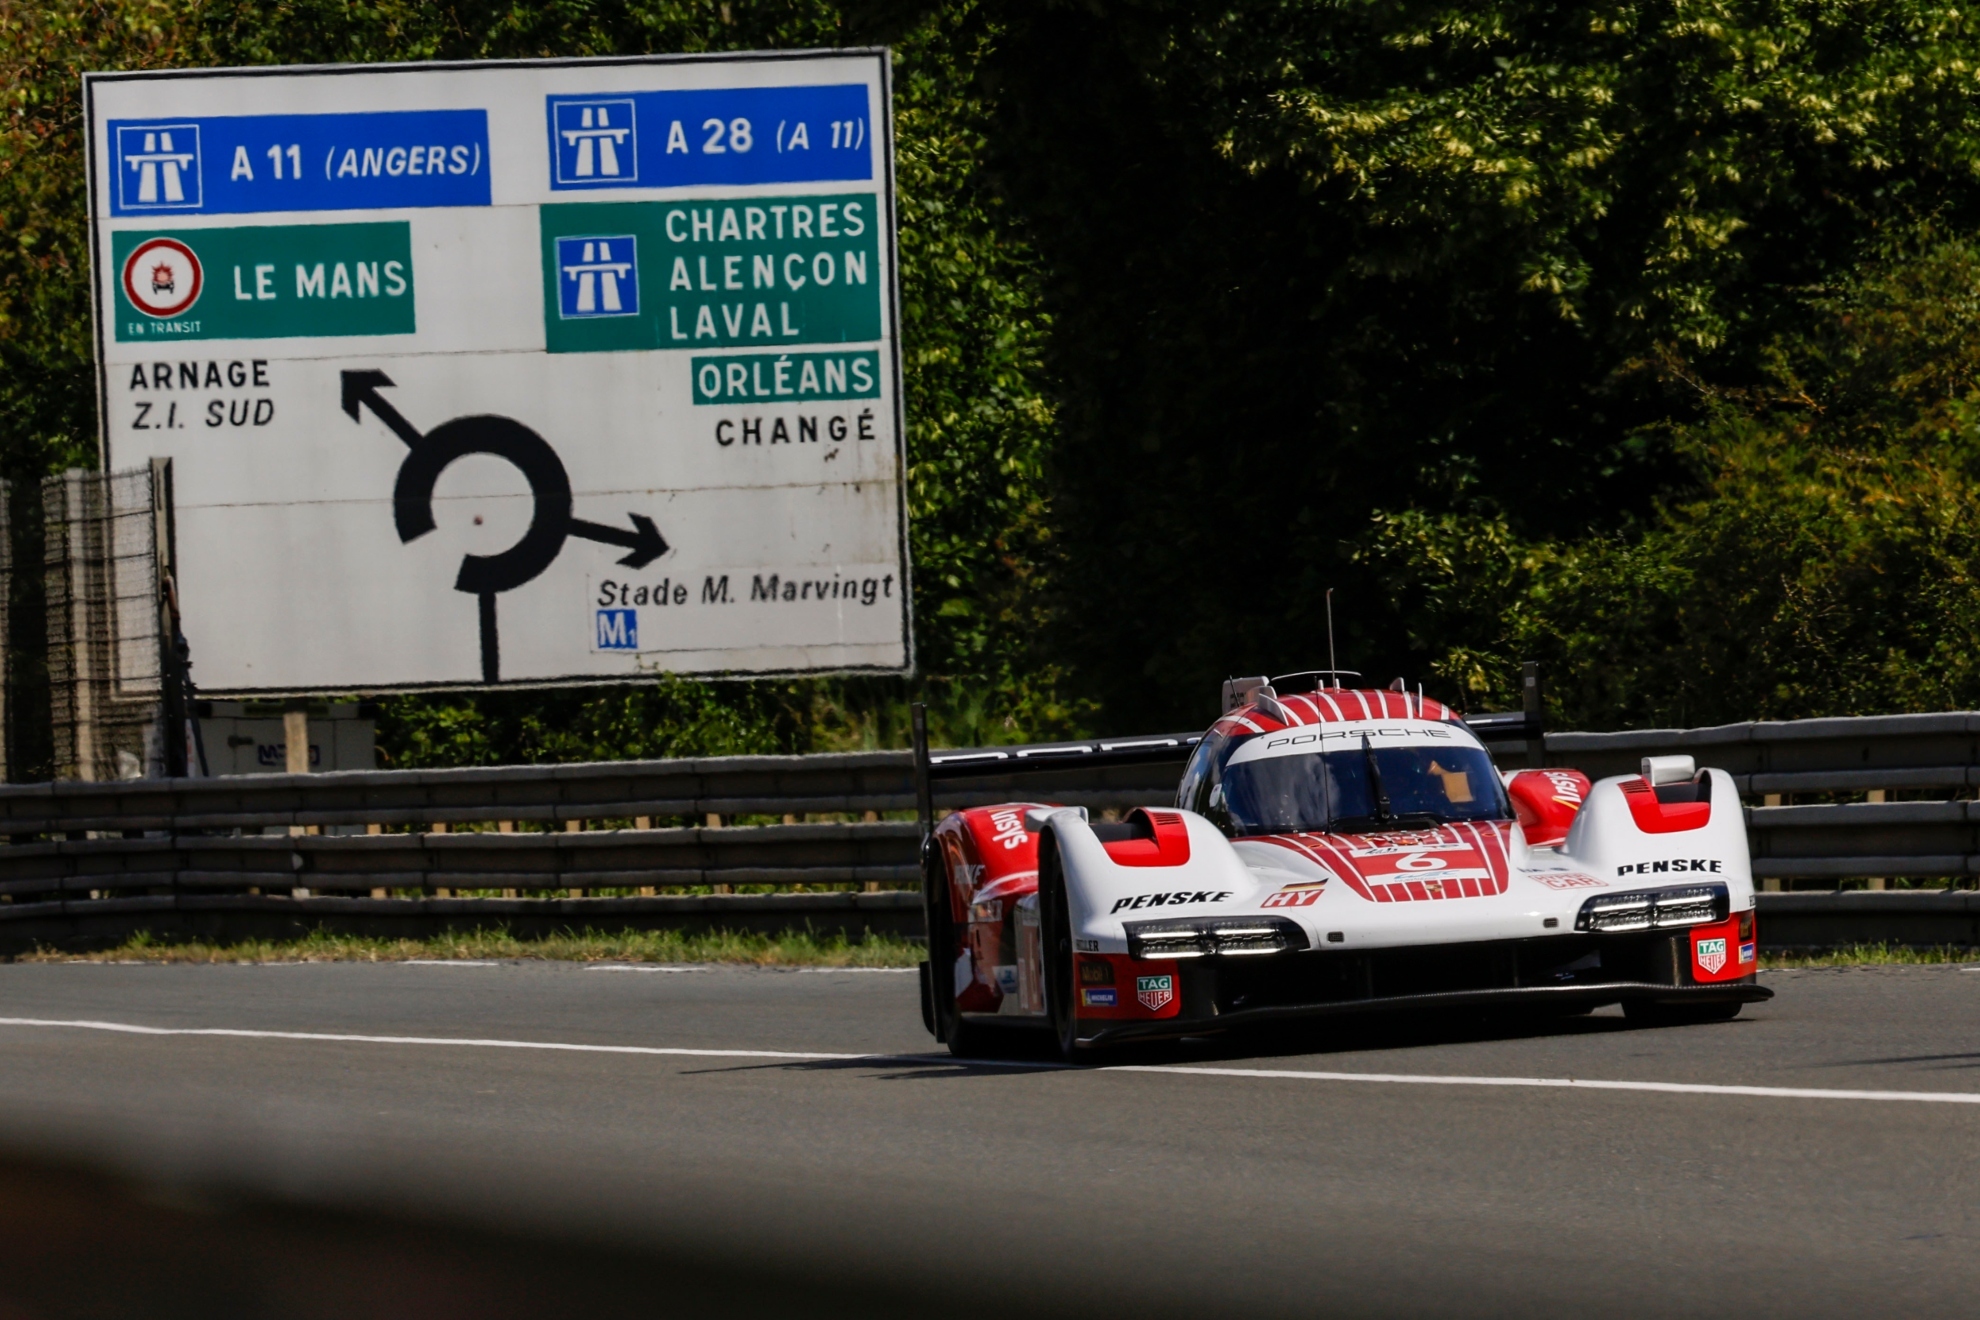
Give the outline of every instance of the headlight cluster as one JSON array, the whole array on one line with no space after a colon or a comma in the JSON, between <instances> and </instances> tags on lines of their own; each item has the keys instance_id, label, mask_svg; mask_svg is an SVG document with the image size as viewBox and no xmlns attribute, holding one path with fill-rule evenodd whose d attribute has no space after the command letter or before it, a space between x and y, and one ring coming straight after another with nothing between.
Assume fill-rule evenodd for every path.
<instances>
[{"instance_id":1,"label":"headlight cluster","mask_svg":"<svg viewBox=\"0 0 1980 1320\"><path fill-rule=\"evenodd\" d=\"M1306 936L1296 924L1284 918L1229 918L1225 919L1176 920L1129 923L1126 928L1132 959L1173 959L1210 956L1264 955L1309 948Z\"/></svg>"},{"instance_id":2,"label":"headlight cluster","mask_svg":"<svg viewBox=\"0 0 1980 1320\"><path fill-rule=\"evenodd\" d=\"M1683 927L1724 920L1730 911L1727 886L1714 884L1599 896L1587 900L1581 907L1574 927L1578 931L1604 933Z\"/></svg>"}]
</instances>

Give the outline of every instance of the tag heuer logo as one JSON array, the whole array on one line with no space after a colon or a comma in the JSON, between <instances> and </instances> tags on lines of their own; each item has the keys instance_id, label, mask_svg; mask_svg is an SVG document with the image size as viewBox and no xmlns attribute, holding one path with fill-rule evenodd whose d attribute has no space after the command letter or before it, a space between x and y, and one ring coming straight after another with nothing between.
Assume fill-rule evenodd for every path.
<instances>
[{"instance_id":1,"label":"tag heuer logo","mask_svg":"<svg viewBox=\"0 0 1980 1320\"><path fill-rule=\"evenodd\" d=\"M1697 940L1696 950L1698 963L1709 973L1716 974L1727 962L1727 941L1723 938Z\"/></svg>"},{"instance_id":2,"label":"tag heuer logo","mask_svg":"<svg viewBox=\"0 0 1980 1320\"><path fill-rule=\"evenodd\" d=\"M1174 996L1174 979L1172 975L1141 976L1137 978L1137 1000L1150 1011L1158 1011L1170 1003ZM1720 953L1723 959L1723 947Z\"/></svg>"}]
</instances>

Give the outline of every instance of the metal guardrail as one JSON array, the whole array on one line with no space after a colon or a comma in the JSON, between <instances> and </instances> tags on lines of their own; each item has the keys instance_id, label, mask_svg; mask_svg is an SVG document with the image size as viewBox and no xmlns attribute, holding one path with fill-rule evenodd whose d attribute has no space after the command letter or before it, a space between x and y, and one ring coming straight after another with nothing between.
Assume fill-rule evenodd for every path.
<instances>
[{"instance_id":1,"label":"metal guardrail","mask_svg":"<svg viewBox=\"0 0 1980 1320\"><path fill-rule=\"evenodd\" d=\"M908 889L917 883L915 824L900 817L917 807L912 753L894 751L791 757L742 757L584 765L0 786L0 897L0 945L49 938L115 912L361 914L368 922L466 920L676 923L698 899L773 898L725 893L738 887ZM1634 771L1642 755L1686 753L1729 772L1747 796L1756 875L1770 881L1836 882L1856 877L1957 878L1980 875L1980 803L1954 796L1980 786L1980 712L1728 725L1714 729L1545 734L1545 760L1600 776ZM1113 808L1167 800L1195 734L930 753L930 786L940 808L1028 799ZM798 895L812 905L788 914L796 924L824 914L857 927L868 893ZM1883 795L1924 791L1938 800L1786 803L1786 795ZM1525 762L1528 742L1490 743L1510 767Z\"/></svg>"},{"instance_id":2,"label":"metal guardrail","mask_svg":"<svg viewBox=\"0 0 1980 1320\"><path fill-rule=\"evenodd\" d=\"M914 809L913 758L908 750L435 770L385 771L0 786L0 834L16 838L89 832L230 830L349 825L418 826L520 822L556 824L613 819L855 814ZM1198 734L1129 740L1136 756L1120 757L1112 740L938 753L944 761L1009 762L1010 775L978 774L964 787L942 794L946 806L989 804L1044 790L1071 804L1100 808L1138 804L1159 789L1173 790L1174 772ZM1166 754L1156 770L1147 758L1155 749Z\"/></svg>"}]
</instances>

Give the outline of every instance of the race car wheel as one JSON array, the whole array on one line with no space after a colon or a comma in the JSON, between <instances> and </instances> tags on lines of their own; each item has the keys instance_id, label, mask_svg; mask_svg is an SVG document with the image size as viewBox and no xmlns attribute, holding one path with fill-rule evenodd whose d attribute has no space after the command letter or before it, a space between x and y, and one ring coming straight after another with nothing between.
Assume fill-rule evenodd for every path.
<instances>
[{"instance_id":1,"label":"race car wheel","mask_svg":"<svg viewBox=\"0 0 1980 1320\"><path fill-rule=\"evenodd\" d=\"M928 934L929 1014L937 1040L946 1044L953 1055L967 1057L985 1053L982 1030L964 1021L955 1004L954 971L958 951L945 866L940 849L931 838L924 849L922 863Z\"/></svg>"},{"instance_id":2,"label":"race car wheel","mask_svg":"<svg viewBox=\"0 0 1980 1320\"><path fill-rule=\"evenodd\" d=\"M1066 887L1054 834L1048 830L1042 834L1039 847L1039 896L1041 927L1041 956L1046 1005L1061 1056L1070 1060L1079 1052L1075 1006L1072 931Z\"/></svg>"},{"instance_id":3,"label":"race car wheel","mask_svg":"<svg viewBox=\"0 0 1980 1320\"><path fill-rule=\"evenodd\" d=\"M1741 1001L1704 1003L1700 1004L1670 1004L1651 1001L1625 1001L1622 1007L1626 1019L1635 1024L1646 1026L1671 1026L1728 1021L1738 1016L1745 1004Z\"/></svg>"}]
</instances>

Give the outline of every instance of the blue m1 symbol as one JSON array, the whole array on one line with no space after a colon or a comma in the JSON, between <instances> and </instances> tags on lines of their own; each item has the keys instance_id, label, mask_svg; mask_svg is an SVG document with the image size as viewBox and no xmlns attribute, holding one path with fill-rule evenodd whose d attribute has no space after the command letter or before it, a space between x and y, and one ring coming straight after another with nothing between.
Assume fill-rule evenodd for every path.
<instances>
[{"instance_id":1,"label":"blue m1 symbol","mask_svg":"<svg viewBox=\"0 0 1980 1320\"><path fill-rule=\"evenodd\" d=\"M633 609L601 609L596 612L596 649L627 650L636 650L638 646L637 611Z\"/></svg>"}]
</instances>

